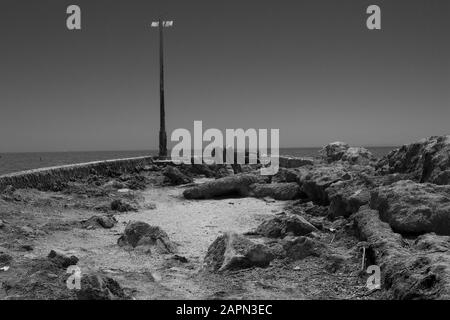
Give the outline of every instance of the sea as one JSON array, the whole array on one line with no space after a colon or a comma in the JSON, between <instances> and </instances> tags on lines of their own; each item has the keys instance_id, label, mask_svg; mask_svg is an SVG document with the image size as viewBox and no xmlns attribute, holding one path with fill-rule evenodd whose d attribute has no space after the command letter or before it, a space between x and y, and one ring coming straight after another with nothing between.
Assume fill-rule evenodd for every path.
<instances>
[{"instance_id":1,"label":"sea","mask_svg":"<svg viewBox=\"0 0 450 320\"><path fill-rule=\"evenodd\" d=\"M0 153L0 176L11 173L40 168L47 167L96 161L144 156L151 156L159 154L156 150L139 150L137 151L99 151L77 152L40 152L18 153ZM314 157L318 156L318 151L322 148L280 148L280 155L285 155L303 157ZM376 157L380 158L397 147L367 147Z\"/></svg>"}]
</instances>

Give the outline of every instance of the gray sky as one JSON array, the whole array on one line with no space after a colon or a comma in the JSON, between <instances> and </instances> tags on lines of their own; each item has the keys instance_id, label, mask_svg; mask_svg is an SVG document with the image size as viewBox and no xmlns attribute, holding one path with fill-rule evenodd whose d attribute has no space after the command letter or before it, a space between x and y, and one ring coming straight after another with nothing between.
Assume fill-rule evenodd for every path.
<instances>
[{"instance_id":1,"label":"gray sky","mask_svg":"<svg viewBox=\"0 0 450 320\"><path fill-rule=\"evenodd\" d=\"M2 0L0 15L0 36L2 43L0 54L0 152L35 151L156 149L158 140L159 118L157 32L148 25L161 13L176 22L166 33L166 98L168 133L177 128L193 129L193 120L202 120L204 128L280 128L280 147L305 147L318 146L340 139L354 145L398 145L432 135L449 134L450 40L450 2L446 0L403 0L389 1L341 0L304 0L288 1L236 0L120 1L91 0L63 1ZM66 29L66 6L77 3L82 9L82 30L74 32ZM369 31L366 27L366 7L376 3L382 8L382 31Z\"/></svg>"}]
</instances>

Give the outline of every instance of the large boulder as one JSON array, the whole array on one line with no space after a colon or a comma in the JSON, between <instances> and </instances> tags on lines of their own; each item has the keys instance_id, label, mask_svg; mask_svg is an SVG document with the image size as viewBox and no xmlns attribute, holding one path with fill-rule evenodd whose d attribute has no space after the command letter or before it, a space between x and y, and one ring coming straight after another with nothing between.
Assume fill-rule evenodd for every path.
<instances>
[{"instance_id":1,"label":"large boulder","mask_svg":"<svg viewBox=\"0 0 450 320\"><path fill-rule=\"evenodd\" d=\"M434 136L427 139L423 139L417 142L403 146L391 152L386 156L380 160L377 166L381 171L386 172L394 173L394 172L410 174L412 180L420 182L428 182L443 185L450 184L450 135L444 136Z\"/></svg>"},{"instance_id":2,"label":"large boulder","mask_svg":"<svg viewBox=\"0 0 450 320\"><path fill-rule=\"evenodd\" d=\"M171 242L166 232L157 226L152 226L144 222L138 221L130 221L127 225L122 236L118 240L118 244L121 246L131 246L132 248L141 247L148 249L151 247L156 246L157 250L162 253L173 253L177 250L175 244Z\"/></svg>"},{"instance_id":3,"label":"large boulder","mask_svg":"<svg viewBox=\"0 0 450 320\"><path fill-rule=\"evenodd\" d=\"M404 234L412 234L414 235L432 232L443 235L450 235L450 185L442 186L427 183L423 184L418 183L408 180L402 180L391 185L379 187L372 192L370 203L371 208L378 210L382 220L388 222L394 231Z\"/></svg>"},{"instance_id":4,"label":"large boulder","mask_svg":"<svg viewBox=\"0 0 450 320\"><path fill-rule=\"evenodd\" d=\"M336 141L324 146L319 152L323 159L325 160L329 163L333 162L338 161L342 158L342 156L345 152L350 147L347 143L338 141Z\"/></svg>"},{"instance_id":5,"label":"large boulder","mask_svg":"<svg viewBox=\"0 0 450 320\"><path fill-rule=\"evenodd\" d=\"M276 200L292 200L297 198L301 195L301 191L299 185L295 182L290 183L281 183L259 184L259 183L251 185L251 195L252 195L258 198L270 197Z\"/></svg>"},{"instance_id":6,"label":"large boulder","mask_svg":"<svg viewBox=\"0 0 450 320\"><path fill-rule=\"evenodd\" d=\"M341 142L333 142L323 147L319 152L324 160L329 163L340 161L344 161L352 164L367 165L376 160L370 151L362 147L350 147L347 143Z\"/></svg>"},{"instance_id":7,"label":"large boulder","mask_svg":"<svg viewBox=\"0 0 450 320\"><path fill-rule=\"evenodd\" d=\"M255 267L267 267L274 258L274 256L268 248L261 244L256 244L253 242L242 236L232 232L227 232L216 239L209 247L204 260L204 266L207 271L217 272Z\"/></svg>"},{"instance_id":8,"label":"large boulder","mask_svg":"<svg viewBox=\"0 0 450 320\"><path fill-rule=\"evenodd\" d=\"M341 164L334 164L332 165L326 165L309 167L305 167L297 169L297 181L300 186L301 190L307 197L310 200L317 204L324 205L329 205L329 198L326 189L334 183L345 180L350 180L351 176L348 169Z\"/></svg>"},{"instance_id":9,"label":"large boulder","mask_svg":"<svg viewBox=\"0 0 450 320\"><path fill-rule=\"evenodd\" d=\"M354 213L358 211L360 207L368 203L370 199L370 189L365 185L356 183L353 179L349 181L340 181L330 186L327 190L330 203L328 210L329 216L333 218L341 216L347 217Z\"/></svg>"},{"instance_id":10,"label":"large boulder","mask_svg":"<svg viewBox=\"0 0 450 320\"><path fill-rule=\"evenodd\" d=\"M389 185L403 179L402 174L391 174L383 176L376 175L372 172L353 172L351 180L345 180L336 182L326 189L330 203L328 211L330 217L334 218L340 216L347 217L358 211L360 207L369 203L371 195L371 192L375 187Z\"/></svg>"},{"instance_id":11,"label":"large boulder","mask_svg":"<svg viewBox=\"0 0 450 320\"><path fill-rule=\"evenodd\" d=\"M199 185L188 188L183 192L183 196L187 199L207 199L224 196L248 196L250 191L250 185L260 182L263 178L256 175L250 174L241 174L220 178L213 181L203 183Z\"/></svg>"},{"instance_id":12,"label":"large boulder","mask_svg":"<svg viewBox=\"0 0 450 320\"><path fill-rule=\"evenodd\" d=\"M287 215L276 217L269 220L265 221L258 226L255 233L263 236L273 238L277 238L284 237L289 234L296 236L303 236L315 231L318 231L316 227L314 226L301 216Z\"/></svg>"}]
</instances>

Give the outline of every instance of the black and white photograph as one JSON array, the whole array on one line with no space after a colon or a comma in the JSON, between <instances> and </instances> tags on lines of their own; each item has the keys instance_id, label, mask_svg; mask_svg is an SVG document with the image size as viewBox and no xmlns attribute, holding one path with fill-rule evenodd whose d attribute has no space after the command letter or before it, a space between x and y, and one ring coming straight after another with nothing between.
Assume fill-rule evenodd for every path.
<instances>
[{"instance_id":1,"label":"black and white photograph","mask_svg":"<svg viewBox=\"0 0 450 320\"><path fill-rule=\"evenodd\" d=\"M277 301L290 300L290 307L300 308L305 301L342 300L361 303L392 300L450 300L450 2L446 0L116 0L0 0L0 300L129 300L144 300L148 302L173 301L164 314L192 318L277 316Z\"/></svg>"}]
</instances>

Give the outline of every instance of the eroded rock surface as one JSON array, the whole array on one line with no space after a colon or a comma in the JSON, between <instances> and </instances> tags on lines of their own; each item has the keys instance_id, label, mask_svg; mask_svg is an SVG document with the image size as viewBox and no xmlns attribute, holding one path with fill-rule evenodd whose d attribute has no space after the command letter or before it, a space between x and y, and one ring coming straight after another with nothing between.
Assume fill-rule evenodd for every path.
<instances>
[{"instance_id":1,"label":"eroded rock surface","mask_svg":"<svg viewBox=\"0 0 450 320\"><path fill-rule=\"evenodd\" d=\"M259 184L254 184L250 186L251 190L251 195L252 195L258 198L270 197L276 200L290 200L297 199L301 194L301 190L299 186L295 181L291 183L281 183Z\"/></svg>"},{"instance_id":2,"label":"eroded rock surface","mask_svg":"<svg viewBox=\"0 0 450 320\"><path fill-rule=\"evenodd\" d=\"M292 260L301 260L309 256L314 256L318 257L327 251L326 245L315 239L303 236L296 237L285 239L283 241L283 248L286 253L286 257Z\"/></svg>"},{"instance_id":3,"label":"eroded rock surface","mask_svg":"<svg viewBox=\"0 0 450 320\"><path fill-rule=\"evenodd\" d=\"M339 141L334 142L330 143L322 148L319 152L324 160L325 160L329 163L333 162L338 161L342 158L342 156L345 152L350 147L347 143Z\"/></svg>"},{"instance_id":4,"label":"eroded rock surface","mask_svg":"<svg viewBox=\"0 0 450 320\"><path fill-rule=\"evenodd\" d=\"M443 235L450 235L450 186L442 186L431 184L422 184L407 180L402 180L391 185L379 187L372 192L370 204L371 208L378 210L382 220L388 222L395 231L406 234L414 234L416 235L431 232Z\"/></svg>"},{"instance_id":5,"label":"eroded rock surface","mask_svg":"<svg viewBox=\"0 0 450 320\"><path fill-rule=\"evenodd\" d=\"M80 290L76 290L76 295L79 300L126 300L130 299L118 282L111 278L97 273L90 273L82 276Z\"/></svg>"},{"instance_id":6,"label":"eroded rock surface","mask_svg":"<svg viewBox=\"0 0 450 320\"><path fill-rule=\"evenodd\" d=\"M441 185L450 184L450 135L445 136L434 136L411 144L405 145L400 148L393 151L380 160L377 166L383 171L394 173L393 172L410 174L410 178L415 181L422 182L428 182Z\"/></svg>"},{"instance_id":7,"label":"eroded rock surface","mask_svg":"<svg viewBox=\"0 0 450 320\"><path fill-rule=\"evenodd\" d=\"M357 231L362 239L367 241L369 245L369 263L375 263L380 267L382 279L382 287L387 291L387 298L396 299L450 299L450 237L431 234L424 235L417 238L411 246L399 234L393 232L388 223L381 221L377 210L371 210L368 206L364 206L353 217Z\"/></svg>"},{"instance_id":8,"label":"eroded rock surface","mask_svg":"<svg viewBox=\"0 0 450 320\"><path fill-rule=\"evenodd\" d=\"M224 196L248 196L250 192L250 185L260 182L263 179L253 174L241 174L217 179L214 181L207 182L193 187L188 188L183 192L183 196L187 199L207 199Z\"/></svg>"},{"instance_id":9,"label":"eroded rock surface","mask_svg":"<svg viewBox=\"0 0 450 320\"><path fill-rule=\"evenodd\" d=\"M348 170L342 165L334 164L336 165L327 165L310 167L306 167L298 169L297 177L297 181L301 188L301 191L305 193L308 199L318 204L325 205L329 205L329 198L326 189L334 183L345 180L350 180L351 176Z\"/></svg>"},{"instance_id":10,"label":"eroded rock surface","mask_svg":"<svg viewBox=\"0 0 450 320\"><path fill-rule=\"evenodd\" d=\"M274 238L278 238L283 237L289 234L296 236L303 236L315 231L318 229L310 223L304 218L300 216L288 215L281 215L283 216L276 217L266 221L259 225L255 231L255 233L262 235L266 237Z\"/></svg>"},{"instance_id":11,"label":"eroded rock surface","mask_svg":"<svg viewBox=\"0 0 450 320\"><path fill-rule=\"evenodd\" d=\"M268 248L261 244L257 244L238 234L231 232L227 232L216 239L208 249L204 262L205 269L210 271L217 272L254 267L267 267L274 258L274 256Z\"/></svg>"},{"instance_id":12,"label":"eroded rock surface","mask_svg":"<svg viewBox=\"0 0 450 320\"><path fill-rule=\"evenodd\" d=\"M122 236L118 240L118 244L121 246L130 246L133 248L140 247L144 247L148 249L155 246L161 253L173 253L177 250L175 244L171 242L166 232L157 226L152 226L144 222L136 221L130 221L127 225Z\"/></svg>"},{"instance_id":13,"label":"eroded rock surface","mask_svg":"<svg viewBox=\"0 0 450 320\"><path fill-rule=\"evenodd\" d=\"M352 172L352 178L348 180L339 181L331 185L326 190L330 203L328 213L333 218L340 216L348 217L352 214L357 212L361 206L368 204L370 200L371 192L377 187L390 185L405 178L400 174L392 174L381 176L374 173L369 170L364 172L358 171Z\"/></svg>"},{"instance_id":14,"label":"eroded rock surface","mask_svg":"<svg viewBox=\"0 0 450 320\"><path fill-rule=\"evenodd\" d=\"M370 188L363 184L353 180L351 181L341 181L334 184L330 186L327 190L330 203L328 211L330 216L334 218L341 216L347 217L354 213L358 211L360 207L368 203L370 199Z\"/></svg>"},{"instance_id":15,"label":"eroded rock surface","mask_svg":"<svg viewBox=\"0 0 450 320\"><path fill-rule=\"evenodd\" d=\"M361 147L350 147L347 143L341 142L333 142L323 147L319 152L324 160L330 163L338 161L343 161L352 164L367 165L376 160L370 151L365 148Z\"/></svg>"}]
</instances>

